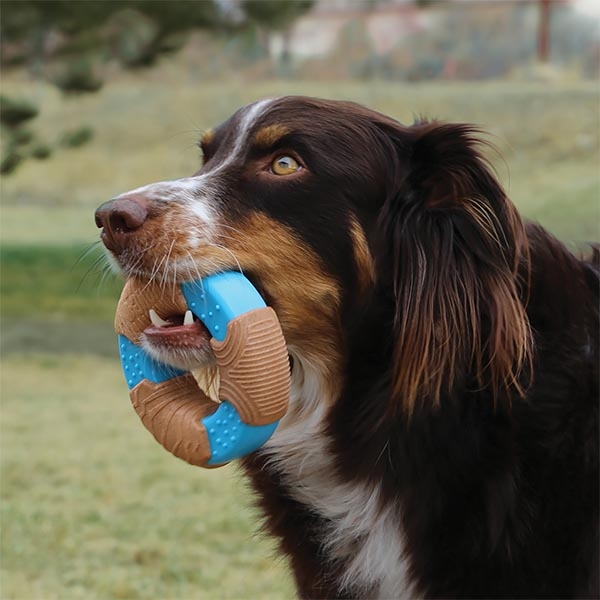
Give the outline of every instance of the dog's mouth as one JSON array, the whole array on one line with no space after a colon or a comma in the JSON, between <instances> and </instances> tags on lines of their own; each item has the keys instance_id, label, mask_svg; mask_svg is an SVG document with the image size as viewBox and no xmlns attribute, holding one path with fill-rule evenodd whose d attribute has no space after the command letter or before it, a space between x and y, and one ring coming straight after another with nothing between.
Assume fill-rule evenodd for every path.
<instances>
[{"instance_id":1,"label":"dog's mouth","mask_svg":"<svg viewBox=\"0 0 600 600\"><path fill-rule=\"evenodd\" d=\"M118 330L128 333L130 338L137 341L151 357L158 361L186 371L194 371L207 368L212 368L217 364L211 345L212 335L199 317L194 314L186 304L180 290L180 284L176 282L166 284L156 278L149 280L136 274L129 277L130 287L126 294L130 301L131 307L128 312L132 325L120 321Z\"/></svg>"},{"instance_id":2,"label":"dog's mouth","mask_svg":"<svg viewBox=\"0 0 600 600\"><path fill-rule=\"evenodd\" d=\"M183 314L170 315L165 318L161 317L155 309L149 309L149 316L152 324L143 330L147 340L154 345L162 346L164 348L170 347L175 348L197 348L206 345L210 339L210 334L201 321L188 310Z\"/></svg>"},{"instance_id":3,"label":"dog's mouth","mask_svg":"<svg viewBox=\"0 0 600 600\"><path fill-rule=\"evenodd\" d=\"M154 295L154 300L150 300L143 294L137 294L135 298L135 312L138 316L133 320L141 325L138 331L138 341L148 354L158 361L187 371L214 366L215 358L210 343L212 336L204 324L186 307L182 297L165 290L161 290Z\"/></svg>"}]
</instances>

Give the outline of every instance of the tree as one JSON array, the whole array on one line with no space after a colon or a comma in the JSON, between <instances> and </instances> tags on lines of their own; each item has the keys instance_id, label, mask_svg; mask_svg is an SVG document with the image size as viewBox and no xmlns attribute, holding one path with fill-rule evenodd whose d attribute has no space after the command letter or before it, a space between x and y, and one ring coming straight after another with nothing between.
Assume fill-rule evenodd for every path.
<instances>
[{"instance_id":1,"label":"tree","mask_svg":"<svg viewBox=\"0 0 600 600\"><path fill-rule=\"evenodd\" d=\"M242 4L242 8L248 20L256 26L260 33L264 33L267 40L274 31L283 33L283 47L281 57L281 63L284 68L289 64L290 58L290 48L289 48L291 28L296 19L310 9L314 4L315 0L245 0Z\"/></svg>"},{"instance_id":2,"label":"tree","mask_svg":"<svg viewBox=\"0 0 600 600\"><path fill-rule=\"evenodd\" d=\"M115 57L127 68L151 65L162 52L178 48L169 37L194 28L213 26L219 19L219 10L212 0L0 0L0 31L1 55L3 62L17 56L36 74L49 80L67 94L93 93L102 87L101 67L103 62ZM0 155L0 174L10 174L24 160L29 158L44 159L50 155L52 148L39 140L23 123L36 116L38 108L16 99L2 96L0 100L0 122L3 142ZM77 147L89 141L93 135L93 130L85 125L64 132L60 142L62 146Z\"/></svg>"},{"instance_id":3,"label":"tree","mask_svg":"<svg viewBox=\"0 0 600 600\"><path fill-rule=\"evenodd\" d=\"M310 9L314 4L314 0L245 0L242 5L243 10L249 19L269 30L281 30L290 26L294 20Z\"/></svg>"},{"instance_id":4,"label":"tree","mask_svg":"<svg viewBox=\"0 0 600 600\"><path fill-rule=\"evenodd\" d=\"M67 67L53 81L66 92L84 92L97 90L101 84L90 63L104 60L108 57L115 56L127 67L151 65L160 53L174 48L173 44L168 42L169 36L195 28L212 26L219 21L219 9L213 0L9 0L1 0L0 37L4 46L10 44L17 45L23 49L23 59L39 72L43 70L47 52L47 38L52 34L60 34L62 42L55 54L63 58Z\"/></svg>"}]
</instances>

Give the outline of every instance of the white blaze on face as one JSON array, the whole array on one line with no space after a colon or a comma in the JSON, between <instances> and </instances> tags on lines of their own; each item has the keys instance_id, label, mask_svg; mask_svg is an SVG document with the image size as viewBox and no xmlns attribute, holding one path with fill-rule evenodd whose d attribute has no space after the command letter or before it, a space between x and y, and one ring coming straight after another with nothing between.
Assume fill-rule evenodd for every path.
<instances>
[{"instance_id":1,"label":"white blaze on face","mask_svg":"<svg viewBox=\"0 0 600 600\"><path fill-rule=\"evenodd\" d=\"M221 180L221 176L230 167L243 162L247 149L250 133L256 125L258 120L276 99L265 99L252 104L242 116L235 130L235 140L230 152L225 155L224 159L212 165L210 169L196 176L174 180L157 182L134 189L120 196L138 195L146 197L151 202L167 202L184 209L187 214L183 219L186 226L187 239L185 244L191 251L204 243L210 243L219 224L219 205L226 200L225 195L226 181ZM168 211L163 217L165 230L169 227L170 221ZM181 211L176 216L177 224L173 223L173 227L181 227Z\"/></svg>"}]
</instances>

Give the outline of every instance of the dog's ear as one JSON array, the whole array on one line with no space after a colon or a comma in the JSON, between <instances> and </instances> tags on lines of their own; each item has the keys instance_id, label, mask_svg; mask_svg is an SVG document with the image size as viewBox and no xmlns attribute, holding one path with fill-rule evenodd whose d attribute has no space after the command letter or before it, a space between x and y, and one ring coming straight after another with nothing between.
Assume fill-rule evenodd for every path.
<instances>
[{"instance_id":1,"label":"dog's ear","mask_svg":"<svg viewBox=\"0 0 600 600\"><path fill-rule=\"evenodd\" d=\"M500 397L510 398L524 392L524 371L531 358L531 336L523 298L528 270L528 253L524 226L515 208L508 199L480 151L479 132L471 126L433 123L420 123L388 134L393 137L402 163L396 169L396 180L380 211L379 227L382 232L384 269L393 283L395 310L395 344L393 393L405 411L411 413L419 403L439 404L442 398L460 388L470 390L489 390L495 401Z\"/></svg>"}]
</instances>

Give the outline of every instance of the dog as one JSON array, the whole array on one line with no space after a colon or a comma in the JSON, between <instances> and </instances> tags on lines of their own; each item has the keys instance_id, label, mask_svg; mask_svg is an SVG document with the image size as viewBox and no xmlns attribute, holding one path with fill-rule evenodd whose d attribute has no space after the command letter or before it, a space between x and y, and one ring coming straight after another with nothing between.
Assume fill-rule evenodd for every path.
<instances>
[{"instance_id":1,"label":"dog","mask_svg":"<svg viewBox=\"0 0 600 600\"><path fill-rule=\"evenodd\" d=\"M251 103L201 138L203 165L192 177L150 184L119 196L97 209L96 221L113 262L123 274L172 284L227 270L243 271L278 315L288 348L292 381L290 408L269 442L242 461L265 517L265 526L289 560L300 598L538 598L599 597L598 362L600 252L595 248L587 259L577 257L539 225L525 222L506 195L486 158L482 132L473 126L421 120L409 126L354 103L301 97L280 97ZM211 371L215 366L207 335L191 334L181 339L167 334L168 326L182 323L183 315L164 315L142 343L152 357L182 369Z\"/></svg>"}]
</instances>

